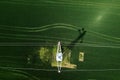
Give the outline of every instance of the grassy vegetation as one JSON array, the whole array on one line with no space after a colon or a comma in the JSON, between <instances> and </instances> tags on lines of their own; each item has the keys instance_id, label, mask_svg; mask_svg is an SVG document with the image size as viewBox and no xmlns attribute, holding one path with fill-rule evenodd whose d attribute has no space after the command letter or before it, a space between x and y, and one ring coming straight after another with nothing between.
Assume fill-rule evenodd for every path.
<instances>
[{"instance_id":1,"label":"grassy vegetation","mask_svg":"<svg viewBox=\"0 0 120 80\"><path fill-rule=\"evenodd\" d=\"M120 80L120 63L120 30L120 15L120 11L119 0L109 1L111 0L103 0L95 1L85 0L87 1L79 0L81 1L75 0L64 0L60 1L54 0L42 0L38 1L29 0L31 1L24 0L20 1L6 0L0 0L0 11L1 9L0 16L0 80L17 80L15 79L22 80L36 80L36 76L38 80L92 80L90 79L97 80ZM58 41L61 41L65 51L64 55L63 68L62 74L58 74L56 71L56 67L51 67L56 65L55 57L56 51L56 45ZM76 42L76 45L71 49L67 49L69 44L76 39L80 35L79 31L83 26L87 32L85 36L84 35L83 43L80 43L80 41ZM83 62L79 62L79 52L83 52L85 53ZM69 66L73 64L78 67L73 70ZM41 69L46 69L44 70L26 70L30 68ZM20 70L14 68L26 68L25 70L19 69ZM116 69L114 70L102 70L104 69ZM13 69L5 69L9 67ZM4 69L1 67L6 67ZM93 71L88 71L92 69ZM95 72L94 70L99 70Z\"/></svg>"}]
</instances>

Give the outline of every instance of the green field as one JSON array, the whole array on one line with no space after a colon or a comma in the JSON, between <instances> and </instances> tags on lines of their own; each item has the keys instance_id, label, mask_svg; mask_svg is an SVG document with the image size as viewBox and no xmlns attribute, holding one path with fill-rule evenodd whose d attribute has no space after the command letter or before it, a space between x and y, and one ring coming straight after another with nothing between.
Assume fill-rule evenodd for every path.
<instances>
[{"instance_id":1,"label":"green field","mask_svg":"<svg viewBox=\"0 0 120 80\"><path fill-rule=\"evenodd\" d=\"M119 80L120 78L120 21L120 0L91 0L93 1L87 0L0 0L0 80L58 80ZM51 65L53 61L53 56L55 56L56 49L58 41L61 41L64 53L66 54L62 55L66 58L64 65L70 63L76 65L76 68L72 69L68 67L63 67L61 74L57 73L57 68L52 66ZM79 53L84 51L84 61L82 62L79 61ZM83 27L86 32L82 37L80 31ZM69 51L71 54L69 61L67 58ZM83 42L80 41L83 39Z\"/></svg>"}]
</instances>

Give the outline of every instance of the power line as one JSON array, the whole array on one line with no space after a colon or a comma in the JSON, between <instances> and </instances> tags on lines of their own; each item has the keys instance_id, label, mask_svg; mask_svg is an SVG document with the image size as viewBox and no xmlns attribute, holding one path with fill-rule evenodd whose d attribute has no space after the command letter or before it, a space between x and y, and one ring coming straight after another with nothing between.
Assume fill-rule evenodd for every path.
<instances>
[{"instance_id":1,"label":"power line","mask_svg":"<svg viewBox=\"0 0 120 80\"><path fill-rule=\"evenodd\" d=\"M63 69L62 72L82 72L80 71L84 72L82 71L87 72L93 72L106 71L120 71L120 69L76 69L72 70L74 69L70 70L71 69L67 70ZM27 70L40 71L52 71L52 72L56 71L57 73L57 69L46 69L32 68L22 68L8 67L0 67L2 69L8 69L21 70Z\"/></svg>"}]
</instances>

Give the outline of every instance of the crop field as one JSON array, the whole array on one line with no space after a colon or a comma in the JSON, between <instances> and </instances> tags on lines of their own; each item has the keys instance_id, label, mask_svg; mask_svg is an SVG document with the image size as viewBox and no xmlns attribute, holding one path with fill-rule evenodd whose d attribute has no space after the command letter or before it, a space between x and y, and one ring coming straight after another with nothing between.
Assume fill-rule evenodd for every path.
<instances>
[{"instance_id":1,"label":"crop field","mask_svg":"<svg viewBox=\"0 0 120 80\"><path fill-rule=\"evenodd\" d=\"M91 0L93 1L87 0L0 0L0 80L119 80L120 78L120 4L120 0ZM63 59L61 73L57 73L57 64L55 58L56 56L57 44L59 40L61 43L63 55Z\"/></svg>"}]
</instances>

